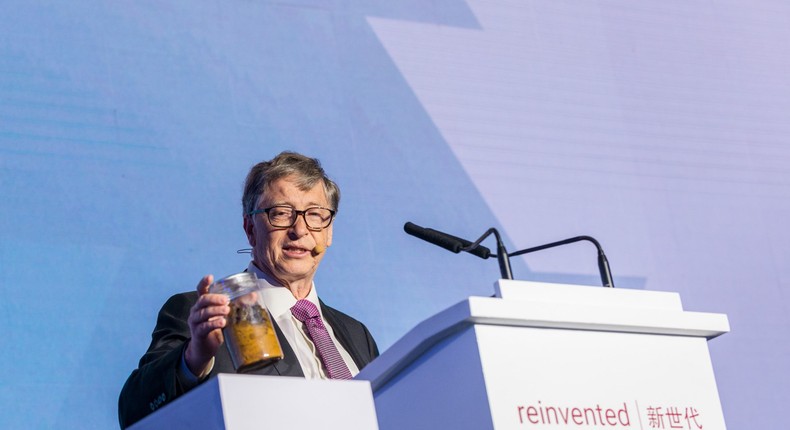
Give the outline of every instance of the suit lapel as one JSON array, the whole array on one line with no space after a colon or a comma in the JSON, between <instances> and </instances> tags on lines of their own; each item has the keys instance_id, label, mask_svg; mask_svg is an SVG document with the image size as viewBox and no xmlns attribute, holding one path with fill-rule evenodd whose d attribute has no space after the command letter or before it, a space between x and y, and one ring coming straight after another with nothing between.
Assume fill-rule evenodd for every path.
<instances>
[{"instance_id":1,"label":"suit lapel","mask_svg":"<svg viewBox=\"0 0 790 430\"><path fill-rule=\"evenodd\" d=\"M332 308L327 306L319 299L323 315L331 326L337 339L350 355L355 363L358 369L361 369L368 363L356 347L354 342L346 326L337 316L336 311Z\"/></svg>"},{"instance_id":2,"label":"suit lapel","mask_svg":"<svg viewBox=\"0 0 790 430\"><path fill-rule=\"evenodd\" d=\"M304 377L304 373L299 363L295 353L276 322L272 319L273 324L285 358L274 363L274 366L279 374L283 376L297 376Z\"/></svg>"}]
</instances>

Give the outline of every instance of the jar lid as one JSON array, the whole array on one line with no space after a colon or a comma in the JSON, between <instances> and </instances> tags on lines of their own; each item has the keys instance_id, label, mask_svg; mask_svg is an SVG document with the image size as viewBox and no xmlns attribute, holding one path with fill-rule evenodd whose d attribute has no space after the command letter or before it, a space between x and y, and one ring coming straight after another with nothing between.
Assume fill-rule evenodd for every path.
<instances>
[{"instance_id":1,"label":"jar lid","mask_svg":"<svg viewBox=\"0 0 790 430\"><path fill-rule=\"evenodd\" d=\"M231 275L216 281L209 286L209 292L213 294L225 294L232 300L238 297L246 295L253 291L260 289L257 277L254 272L244 272Z\"/></svg>"}]
</instances>

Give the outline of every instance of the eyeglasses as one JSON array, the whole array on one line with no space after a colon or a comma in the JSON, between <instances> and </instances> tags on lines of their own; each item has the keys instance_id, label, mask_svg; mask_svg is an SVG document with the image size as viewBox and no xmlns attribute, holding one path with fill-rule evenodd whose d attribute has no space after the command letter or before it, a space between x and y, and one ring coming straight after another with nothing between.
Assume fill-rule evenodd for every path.
<instances>
[{"instance_id":1,"label":"eyeglasses","mask_svg":"<svg viewBox=\"0 0 790 430\"><path fill-rule=\"evenodd\" d=\"M280 205L252 211L248 215L254 215L262 213L266 214L271 225L276 228L290 228L295 224L298 216L302 215L308 229L314 231L320 231L328 227L332 221L336 211L327 208L319 207L312 207L301 211L289 206Z\"/></svg>"}]
</instances>

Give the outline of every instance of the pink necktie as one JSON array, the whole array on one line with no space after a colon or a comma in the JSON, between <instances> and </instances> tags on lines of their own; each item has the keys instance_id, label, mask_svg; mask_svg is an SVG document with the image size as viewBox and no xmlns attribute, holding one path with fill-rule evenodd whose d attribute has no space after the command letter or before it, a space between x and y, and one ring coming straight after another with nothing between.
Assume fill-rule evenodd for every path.
<instances>
[{"instance_id":1,"label":"pink necktie","mask_svg":"<svg viewBox=\"0 0 790 430\"><path fill-rule=\"evenodd\" d=\"M327 329L323 323L317 308L313 303L307 300L299 300L291 309L292 314L300 321L304 323L309 336L312 340L316 347L320 358L325 368L330 379L351 379L352 377L350 372L333 342Z\"/></svg>"}]
</instances>

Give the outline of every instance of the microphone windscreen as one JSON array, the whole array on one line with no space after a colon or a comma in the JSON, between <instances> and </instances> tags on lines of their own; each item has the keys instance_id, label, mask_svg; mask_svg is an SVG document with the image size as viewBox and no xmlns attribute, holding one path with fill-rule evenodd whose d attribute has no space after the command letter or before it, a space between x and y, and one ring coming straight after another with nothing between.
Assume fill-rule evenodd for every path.
<instances>
[{"instance_id":1,"label":"microphone windscreen","mask_svg":"<svg viewBox=\"0 0 790 430\"><path fill-rule=\"evenodd\" d=\"M407 222L404 226L404 231L409 234L416 237L455 253L459 253L461 248L460 242L442 233L429 228L424 228L410 222Z\"/></svg>"},{"instance_id":2,"label":"microphone windscreen","mask_svg":"<svg viewBox=\"0 0 790 430\"><path fill-rule=\"evenodd\" d=\"M322 253L325 252L326 248L324 245L320 244L316 244L316 245L312 251L313 255L317 255Z\"/></svg>"}]
</instances>

